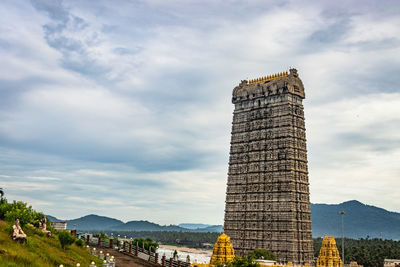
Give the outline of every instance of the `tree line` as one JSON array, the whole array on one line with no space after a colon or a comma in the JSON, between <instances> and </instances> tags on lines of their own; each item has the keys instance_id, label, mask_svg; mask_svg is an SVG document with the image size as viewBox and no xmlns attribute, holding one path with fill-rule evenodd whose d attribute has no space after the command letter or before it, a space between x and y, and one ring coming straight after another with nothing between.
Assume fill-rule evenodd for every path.
<instances>
[{"instance_id":1,"label":"tree line","mask_svg":"<svg viewBox=\"0 0 400 267\"><path fill-rule=\"evenodd\" d=\"M372 239L368 238L356 239L345 238L345 262L356 261L366 267L382 267L384 259L400 259L400 241L390 240L384 240L376 238ZM150 238L160 243L180 246L184 246L196 248L201 248L210 243L212 247L221 233L209 233L187 232L158 231L154 232L150 231L145 231L143 232L113 232L114 236L118 234L129 237L136 238ZM322 244L322 238L314 238L314 256L317 258ZM337 246L340 254L342 253L341 244L341 238L336 238Z\"/></svg>"},{"instance_id":2,"label":"tree line","mask_svg":"<svg viewBox=\"0 0 400 267\"><path fill-rule=\"evenodd\" d=\"M350 261L355 261L365 267L383 267L384 259L400 259L400 241L390 240L385 240L377 238L371 239L367 238L355 239L345 238L344 243L345 264L352 262ZM321 247L322 243L322 238L314 238L314 254L317 258ZM336 238L337 247L339 251L340 256L342 257L342 251L341 238Z\"/></svg>"},{"instance_id":3,"label":"tree line","mask_svg":"<svg viewBox=\"0 0 400 267\"><path fill-rule=\"evenodd\" d=\"M186 232L164 231L106 231L106 234L109 236L113 235L114 237L118 236L130 238L140 238L144 239L149 238L163 244L182 246L197 248L208 248L212 247L221 233L211 232L206 233L196 232Z\"/></svg>"},{"instance_id":4,"label":"tree line","mask_svg":"<svg viewBox=\"0 0 400 267\"><path fill-rule=\"evenodd\" d=\"M351 261L355 261L365 267L383 267L384 259L400 259L400 241L390 240L384 240L376 238L372 239L367 238L363 239L355 239L345 238L345 263L350 263ZM211 248L216 241L220 233L208 233L186 232L158 231L154 232L150 231L145 231L143 232L113 232L114 235L121 234L119 235L135 238L150 238L155 241L164 244L192 247L193 248ZM322 243L322 238L314 238L314 255L317 259ZM341 238L336 239L338 249L340 254L342 253L341 244Z\"/></svg>"}]
</instances>

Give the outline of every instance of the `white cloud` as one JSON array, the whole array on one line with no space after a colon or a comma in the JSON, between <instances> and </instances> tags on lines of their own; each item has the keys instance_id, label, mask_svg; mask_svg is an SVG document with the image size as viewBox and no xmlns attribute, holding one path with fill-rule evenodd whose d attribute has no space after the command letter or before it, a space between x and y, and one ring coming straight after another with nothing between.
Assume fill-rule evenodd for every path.
<instances>
[{"instance_id":1,"label":"white cloud","mask_svg":"<svg viewBox=\"0 0 400 267\"><path fill-rule=\"evenodd\" d=\"M340 199L357 199L369 204L373 204L396 210L399 203L393 196L394 192L390 187L397 183L400 172L398 161L400 153L400 140L397 127L400 125L400 121L397 115L400 111L400 93L388 93L377 94L363 95L358 97L339 101L327 104L310 107L307 113L313 118L308 124L308 138L313 141L309 144L310 158L311 195L313 201L322 202L336 202Z\"/></svg>"}]
</instances>

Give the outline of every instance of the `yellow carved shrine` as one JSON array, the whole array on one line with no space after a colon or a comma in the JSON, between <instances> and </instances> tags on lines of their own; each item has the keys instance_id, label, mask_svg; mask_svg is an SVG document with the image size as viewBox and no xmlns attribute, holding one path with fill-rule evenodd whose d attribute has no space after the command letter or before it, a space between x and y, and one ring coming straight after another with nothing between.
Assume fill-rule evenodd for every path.
<instances>
[{"instance_id":1,"label":"yellow carved shrine","mask_svg":"<svg viewBox=\"0 0 400 267\"><path fill-rule=\"evenodd\" d=\"M322 244L316 265L318 267L342 267L342 261L340 258L339 252L336 246L336 244L335 240L333 236L325 236L323 239Z\"/></svg>"},{"instance_id":2,"label":"yellow carved shrine","mask_svg":"<svg viewBox=\"0 0 400 267\"><path fill-rule=\"evenodd\" d=\"M230 243L230 237L228 236L224 233L223 233L218 237L217 241L214 246L213 251L210 262L210 266L219 264L220 263L222 264L232 262L235 256L234 251L231 241Z\"/></svg>"}]
</instances>

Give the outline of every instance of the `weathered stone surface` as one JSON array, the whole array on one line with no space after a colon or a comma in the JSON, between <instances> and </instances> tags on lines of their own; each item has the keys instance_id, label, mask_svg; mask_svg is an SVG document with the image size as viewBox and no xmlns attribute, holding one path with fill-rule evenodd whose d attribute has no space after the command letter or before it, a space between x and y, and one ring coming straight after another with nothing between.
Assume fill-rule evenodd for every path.
<instances>
[{"instance_id":1,"label":"weathered stone surface","mask_svg":"<svg viewBox=\"0 0 400 267\"><path fill-rule=\"evenodd\" d=\"M302 101L305 97L303 84L295 69L291 69L289 74L279 75L273 79L269 80L264 79L257 83L243 81L233 91L232 101L235 106L233 117L231 144L226 199L224 231L230 237L234 248L237 255L244 255L256 248L265 248L275 253L280 261L291 261L295 263L309 263L313 261L313 249L310 208L304 111Z\"/></svg>"}]
</instances>

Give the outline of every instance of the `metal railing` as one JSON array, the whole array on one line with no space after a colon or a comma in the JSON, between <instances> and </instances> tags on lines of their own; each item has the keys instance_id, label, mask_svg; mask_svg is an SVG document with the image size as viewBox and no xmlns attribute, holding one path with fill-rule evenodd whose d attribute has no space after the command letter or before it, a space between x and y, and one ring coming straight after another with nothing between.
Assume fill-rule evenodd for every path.
<instances>
[{"instance_id":1,"label":"metal railing","mask_svg":"<svg viewBox=\"0 0 400 267\"><path fill-rule=\"evenodd\" d=\"M167 267L189 267L191 262L186 262L178 260L171 258L167 259L165 255L159 258L159 254L151 251L151 249L147 249L147 250L143 247L139 247L138 244L133 244L127 241L121 241L112 239L106 240L100 237L96 237L98 238L86 236L86 243L87 245L99 248L111 248L132 256L133 257L137 257L150 263L151 263Z\"/></svg>"}]
</instances>

